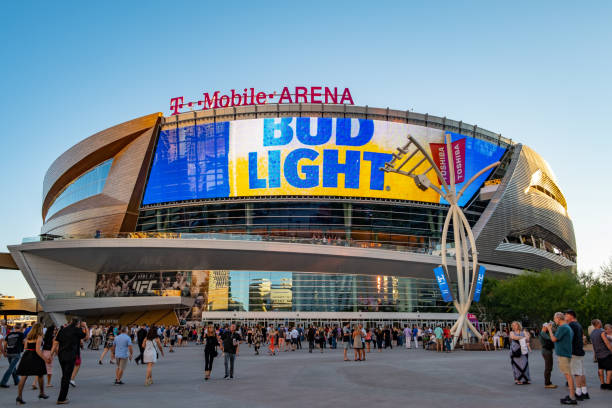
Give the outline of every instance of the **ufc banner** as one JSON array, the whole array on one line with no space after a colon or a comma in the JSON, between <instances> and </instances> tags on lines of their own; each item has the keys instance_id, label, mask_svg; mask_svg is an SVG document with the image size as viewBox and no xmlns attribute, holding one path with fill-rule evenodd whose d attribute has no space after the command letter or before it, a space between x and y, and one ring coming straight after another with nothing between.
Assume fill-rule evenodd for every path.
<instances>
[{"instance_id":1,"label":"ufc banner","mask_svg":"<svg viewBox=\"0 0 612 408\"><path fill-rule=\"evenodd\" d=\"M100 297L151 296L153 295L162 296L190 296L191 271L177 272L143 272L102 274L97 276L95 296Z\"/></svg>"}]
</instances>

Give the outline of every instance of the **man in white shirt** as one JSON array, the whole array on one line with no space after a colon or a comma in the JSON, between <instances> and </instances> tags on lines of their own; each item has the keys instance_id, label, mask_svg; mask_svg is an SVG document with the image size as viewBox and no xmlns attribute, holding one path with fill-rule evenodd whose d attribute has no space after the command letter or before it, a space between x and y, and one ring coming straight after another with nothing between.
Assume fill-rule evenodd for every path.
<instances>
[{"instance_id":1,"label":"man in white shirt","mask_svg":"<svg viewBox=\"0 0 612 408\"><path fill-rule=\"evenodd\" d=\"M294 327L293 327L290 333L291 339L291 343L292 351L295 351L297 346L297 341L299 334L298 330Z\"/></svg>"}]
</instances>

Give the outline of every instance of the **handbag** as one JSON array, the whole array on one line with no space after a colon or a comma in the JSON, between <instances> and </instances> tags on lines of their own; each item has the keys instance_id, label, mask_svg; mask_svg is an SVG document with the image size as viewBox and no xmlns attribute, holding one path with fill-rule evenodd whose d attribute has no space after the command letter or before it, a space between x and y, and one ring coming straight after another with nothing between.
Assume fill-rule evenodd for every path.
<instances>
[{"instance_id":1,"label":"handbag","mask_svg":"<svg viewBox=\"0 0 612 408\"><path fill-rule=\"evenodd\" d=\"M217 352L216 347L211 354L213 358L216 358L218 355L218 350Z\"/></svg>"},{"instance_id":2,"label":"handbag","mask_svg":"<svg viewBox=\"0 0 612 408\"><path fill-rule=\"evenodd\" d=\"M527 355L529 351L529 349L527 345L527 341L526 338L523 338L519 341L521 353L523 355Z\"/></svg>"}]
</instances>

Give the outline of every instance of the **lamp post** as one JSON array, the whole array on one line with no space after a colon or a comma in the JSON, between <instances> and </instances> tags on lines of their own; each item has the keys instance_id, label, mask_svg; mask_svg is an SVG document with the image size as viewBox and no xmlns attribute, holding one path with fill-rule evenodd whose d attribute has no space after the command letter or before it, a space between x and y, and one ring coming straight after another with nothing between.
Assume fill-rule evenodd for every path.
<instances>
[{"instance_id":1,"label":"lamp post","mask_svg":"<svg viewBox=\"0 0 612 408\"><path fill-rule=\"evenodd\" d=\"M461 333L464 343L467 338L467 332L469 328L480 340L481 336L466 316L468 312L473 299L478 275L478 255L472 231L463 210L458 204L459 200L465 192L468 186L484 173L500 164L499 160L487 166L478 172L465 183L457 193L455 172L457 168L450 133L445 133L443 150L448 177L444 177L442 172L429 153L416 139L408 134L408 142L394 153L392 159L380 170L391 173L395 173L412 178L418 188L424 191L431 188L447 201L449 205L443 228L441 240L441 267L446 281L450 282L450 271L447 258L448 249L446 245L449 227L452 220L453 230L453 239L455 247L457 295L451 297L459 316L451 329L454 346ZM440 187L432 184L428 175L434 176L433 171L440 181Z\"/></svg>"}]
</instances>

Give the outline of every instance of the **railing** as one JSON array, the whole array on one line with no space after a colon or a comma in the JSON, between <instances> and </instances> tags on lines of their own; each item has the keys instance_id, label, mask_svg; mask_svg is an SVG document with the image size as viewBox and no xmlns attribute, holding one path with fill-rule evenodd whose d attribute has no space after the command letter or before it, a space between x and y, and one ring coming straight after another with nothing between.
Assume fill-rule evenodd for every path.
<instances>
[{"instance_id":1,"label":"railing","mask_svg":"<svg viewBox=\"0 0 612 408\"><path fill-rule=\"evenodd\" d=\"M68 299L89 298L94 297L94 292L80 291L75 291L71 292L55 293L50 293L46 295L46 299Z\"/></svg>"},{"instance_id":2,"label":"railing","mask_svg":"<svg viewBox=\"0 0 612 408\"><path fill-rule=\"evenodd\" d=\"M21 240L24 244L44 241L98 239L110 238L115 239L173 239L196 240L228 240L247 241L270 242L349 247L378 249L434 255L441 255L441 247L437 242L425 243L399 243L388 241L359 240L350 238L343 238L336 234L324 234L319 231L278 231L277 234L272 233L266 234L250 234L243 232L205 233L144 232L138 232L111 234L84 234L60 236L54 236L44 235L36 237L28 237ZM452 255L454 251L454 242L446 244ZM287 233L295 233L296 235L288 236ZM303 236L308 233L311 236Z\"/></svg>"}]
</instances>

